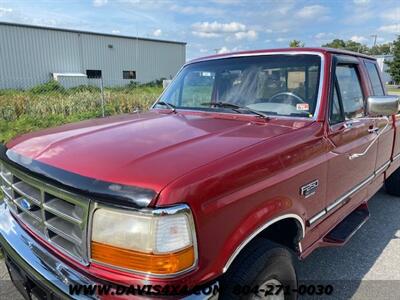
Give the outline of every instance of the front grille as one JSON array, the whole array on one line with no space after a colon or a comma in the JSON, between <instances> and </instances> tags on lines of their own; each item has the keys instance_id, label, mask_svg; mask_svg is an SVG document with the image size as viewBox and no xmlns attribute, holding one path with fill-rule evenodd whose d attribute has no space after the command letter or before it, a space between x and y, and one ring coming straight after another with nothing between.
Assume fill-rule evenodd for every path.
<instances>
[{"instance_id":1,"label":"front grille","mask_svg":"<svg viewBox=\"0 0 400 300\"><path fill-rule=\"evenodd\" d=\"M33 177L18 170L10 166L6 166L0 162L0 187L7 205L16 218L22 222L29 228L59 250L67 254L76 260L84 264L88 264L87 245L87 223L89 211L89 200L81 196L42 182Z\"/></svg>"}]
</instances>

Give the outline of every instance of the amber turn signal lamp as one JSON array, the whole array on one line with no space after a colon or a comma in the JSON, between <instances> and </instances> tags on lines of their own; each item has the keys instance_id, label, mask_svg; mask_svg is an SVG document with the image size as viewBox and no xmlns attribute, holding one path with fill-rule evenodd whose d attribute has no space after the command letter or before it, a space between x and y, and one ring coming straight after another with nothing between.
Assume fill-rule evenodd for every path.
<instances>
[{"instance_id":1,"label":"amber turn signal lamp","mask_svg":"<svg viewBox=\"0 0 400 300\"><path fill-rule=\"evenodd\" d=\"M174 274L187 269L193 266L195 258L194 248L192 246L174 253L162 254L144 253L140 252L108 245L101 243L92 241L91 246L91 256L93 260L114 266L146 273L150 273L160 275Z\"/></svg>"}]
</instances>

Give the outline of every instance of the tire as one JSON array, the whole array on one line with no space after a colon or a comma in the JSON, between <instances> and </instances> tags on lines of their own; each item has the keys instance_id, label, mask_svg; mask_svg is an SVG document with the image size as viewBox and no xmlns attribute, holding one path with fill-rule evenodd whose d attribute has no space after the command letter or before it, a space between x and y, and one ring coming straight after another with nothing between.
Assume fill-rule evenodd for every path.
<instances>
[{"instance_id":1,"label":"tire","mask_svg":"<svg viewBox=\"0 0 400 300\"><path fill-rule=\"evenodd\" d=\"M385 184L386 192L391 195L400 197L400 169L397 169L390 177L385 180Z\"/></svg>"},{"instance_id":2,"label":"tire","mask_svg":"<svg viewBox=\"0 0 400 300\"><path fill-rule=\"evenodd\" d=\"M297 295L291 291L297 290L297 278L291 254L287 249L279 245L262 238L256 240L247 248L243 251L230 267L225 275L221 280L220 299L224 300L251 299L268 299L265 295L271 286L282 285L287 292L281 294L281 298L290 300L297 299ZM256 298L258 289L258 295L262 298Z\"/></svg>"}]
</instances>

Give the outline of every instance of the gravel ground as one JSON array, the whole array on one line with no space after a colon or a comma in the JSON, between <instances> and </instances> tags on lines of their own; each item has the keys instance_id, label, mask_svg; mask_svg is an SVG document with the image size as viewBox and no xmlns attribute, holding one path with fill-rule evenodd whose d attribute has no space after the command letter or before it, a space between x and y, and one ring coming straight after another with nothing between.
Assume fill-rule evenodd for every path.
<instances>
[{"instance_id":1,"label":"gravel ground","mask_svg":"<svg viewBox=\"0 0 400 300\"><path fill-rule=\"evenodd\" d=\"M304 261L297 263L297 270L299 278L301 284L329 284L333 286L333 295L318 298L337 299L400 299L400 199L392 197L380 192L369 202L371 214L370 219L344 247L336 248L322 248L317 250ZM22 299L10 283L4 263L0 261L0 299Z\"/></svg>"}]
</instances>

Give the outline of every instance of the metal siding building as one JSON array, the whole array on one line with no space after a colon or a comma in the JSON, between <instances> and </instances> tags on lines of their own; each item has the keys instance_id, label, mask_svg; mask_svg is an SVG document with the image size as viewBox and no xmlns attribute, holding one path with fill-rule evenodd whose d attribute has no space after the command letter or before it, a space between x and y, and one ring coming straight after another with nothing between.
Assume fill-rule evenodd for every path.
<instances>
[{"instance_id":1,"label":"metal siding building","mask_svg":"<svg viewBox=\"0 0 400 300\"><path fill-rule=\"evenodd\" d=\"M86 74L86 70L101 70L105 86L122 86L127 84L133 79L123 79L123 71L136 71L136 82L144 83L163 78L169 79L174 76L186 60L186 43L124 36L36 26L0 22L0 89L9 88L28 88L49 81L52 77L52 73L81 73ZM81 84L91 84L94 79L80 78L65 78L64 85L71 86Z\"/></svg>"}]
</instances>

